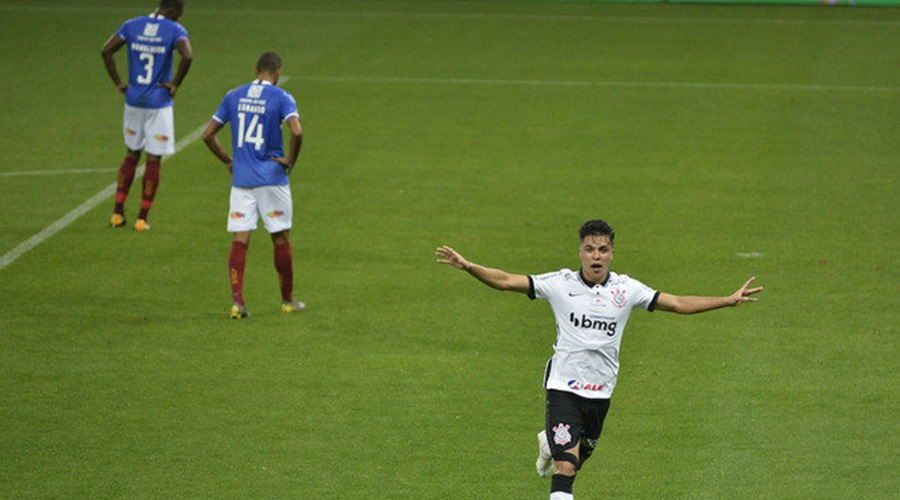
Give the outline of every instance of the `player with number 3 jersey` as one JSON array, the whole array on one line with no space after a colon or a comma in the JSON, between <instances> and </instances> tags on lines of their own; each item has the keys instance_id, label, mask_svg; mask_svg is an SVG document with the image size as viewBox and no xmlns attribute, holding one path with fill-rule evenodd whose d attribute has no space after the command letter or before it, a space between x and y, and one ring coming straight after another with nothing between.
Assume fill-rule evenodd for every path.
<instances>
[{"instance_id":1,"label":"player with number 3 jersey","mask_svg":"<svg viewBox=\"0 0 900 500\"><path fill-rule=\"evenodd\" d=\"M101 55L108 73L116 87L126 97L123 121L123 134L127 152L119 168L114 210L110 223L113 228L125 226L125 204L142 151L146 150L147 158L142 184L143 189L139 214L134 227L140 231L150 230L147 218L155 197L160 179L161 157L175 153L173 105L175 95L190 67L193 56L186 29L177 22L183 13L183 0L161 0L157 9L149 15L128 20L110 37L101 50ZM113 54L128 45L128 83L122 82ZM181 56L175 79L171 78L175 51Z\"/></svg>"}]
</instances>

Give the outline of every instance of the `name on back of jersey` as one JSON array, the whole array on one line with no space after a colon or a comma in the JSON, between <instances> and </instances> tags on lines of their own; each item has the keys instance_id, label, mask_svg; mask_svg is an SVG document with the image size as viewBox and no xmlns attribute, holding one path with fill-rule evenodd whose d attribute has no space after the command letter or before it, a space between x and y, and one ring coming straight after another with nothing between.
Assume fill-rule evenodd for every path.
<instances>
[{"instance_id":1,"label":"name on back of jersey","mask_svg":"<svg viewBox=\"0 0 900 500\"><path fill-rule=\"evenodd\" d=\"M248 87L246 96L239 98L237 109L238 112L246 112L258 114L265 114L266 110L266 100L260 98L264 89L263 85L254 84Z\"/></svg>"}]
</instances>

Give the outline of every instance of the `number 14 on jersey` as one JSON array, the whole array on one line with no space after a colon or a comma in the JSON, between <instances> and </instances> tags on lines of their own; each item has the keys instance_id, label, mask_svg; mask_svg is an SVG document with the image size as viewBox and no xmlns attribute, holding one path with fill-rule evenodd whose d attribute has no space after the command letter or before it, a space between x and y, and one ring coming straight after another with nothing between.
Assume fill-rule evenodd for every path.
<instances>
[{"instance_id":1,"label":"number 14 on jersey","mask_svg":"<svg viewBox=\"0 0 900 500\"><path fill-rule=\"evenodd\" d=\"M238 112L238 129L237 147L242 148L245 142L254 145L257 152L261 149L264 143L263 124L259 122L259 115L255 114L251 114L251 118L249 124L246 123L247 118L245 112Z\"/></svg>"}]
</instances>

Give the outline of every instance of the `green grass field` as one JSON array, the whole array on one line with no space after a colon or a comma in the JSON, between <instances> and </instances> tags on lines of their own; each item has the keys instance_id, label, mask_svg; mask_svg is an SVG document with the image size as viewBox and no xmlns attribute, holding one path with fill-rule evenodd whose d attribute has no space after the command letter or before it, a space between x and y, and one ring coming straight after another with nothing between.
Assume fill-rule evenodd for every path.
<instances>
[{"instance_id":1,"label":"green grass field","mask_svg":"<svg viewBox=\"0 0 900 500\"><path fill-rule=\"evenodd\" d=\"M286 1L188 0L183 22L190 34L196 60L175 104L176 131L184 149L165 161L149 233L110 229L111 195L15 259L16 248L111 186L124 151L120 133L122 100L103 71L99 48L124 20L150 12L155 3L96 0L1 0L3 113L0 117L0 257L9 259L0 271L0 498L547 498L549 482L534 475L535 435L543 424L542 371L555 338L548 304L490 290L460 272L434 263L434 247L448 243L476 262L524 274L577 266L577 228L586 218L605 217L618 231L614 269L674 294L729 294L751 275L767 288L757 304L690 317L635 311L623 342L621 375L600 446L575 483L576 498L896 498L900 488L897 319L900 92L900 9L884 8L768 7L457 1ZM206 124L226 91L250 80L256 57L267 49L284 56L285 87L297 97L305 131L305 147L292 178L295 206L293 239L297 296L311 307L304 315L282 316L270 240L257 233L249 251L246 287L250 321L229 321L227 203L229 176L201 143L187 137ZM126 205L130 222L138 211L138 181Z\"/></svg>"}]
</instances>

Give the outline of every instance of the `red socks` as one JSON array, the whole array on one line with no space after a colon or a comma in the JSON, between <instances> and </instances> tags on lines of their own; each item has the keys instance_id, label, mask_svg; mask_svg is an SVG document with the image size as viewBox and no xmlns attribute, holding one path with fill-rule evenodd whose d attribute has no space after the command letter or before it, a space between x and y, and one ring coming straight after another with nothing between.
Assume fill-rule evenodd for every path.
<instances>
[{"instance_id":1,"label":"red socks","mask_svg":"<svg viewBox=\"0 0 900 500\"><path fill-rule=\"evenodd\" d=\"M283 301L293 302L293 298L292 294L293 288L293 282L292 251L290 242L274 245L274 262L276 270L279 276L279 280Z\"/></svg>"},{"instance_id":2,"label":"red socks","mask_svg":"<svg viewBox=\"0 0 900 500\"><path fill-rule=\"evenodd\" d=\"M160 158L148 157L146 163L145 171L143 177L143 188L140 211L138 217L140 219L146 219L155 197L160 177Z\"/></svg>"},{"instance_id":3,"label":"red socks","mask_svg":"<svg viewBox=\"0 0 900 500\"><path fill-rule=\"evenodd\" d=\"M231 289L232 289L233 302L241 305L245 305L243 295L244 274L246 263L247 245L233 240L229 257L229 268Z\"/></svg>"},{"instance_id":4,"label":"red socks","mask_svg":"<svg viewBox=\"0 0 900 500\"><path fill-rule=\"evenodd\" d=\"M245 305L243 294L244 275L248 245L233 240L229 257L229 271L233 302L241 305ZM274 264L279 277L279 282L283 301L293 302L293 259L290 242L274 245Z\"/></svg>"},{"instance_id":5,"label":"red socks","mask_svg":"<svg viewBox=\"0 0 900 500\"><path fill-rule=\"evenodd\" d=\"M115 202L114 213L124 215L124 204L135 176L138 159L129 154L125 156L121 164L120 164L115 197Z\"/></svg>"},{"instance_id":6,"label":"red socks","mask_svg":"<svg viewBox=\"0 0 900 500\"><path fill-rule=\"evenodd\" d=\"M138 218L146 220L150 209L153 203L160 179L160 170L161 164L160 159L148 156L142 182L143 186L140 210ZM135 176L138 159L129 154L125 156L119 168L115 198L114 213L124 215L124 205Z\"/></svg>"}]
</instances>

